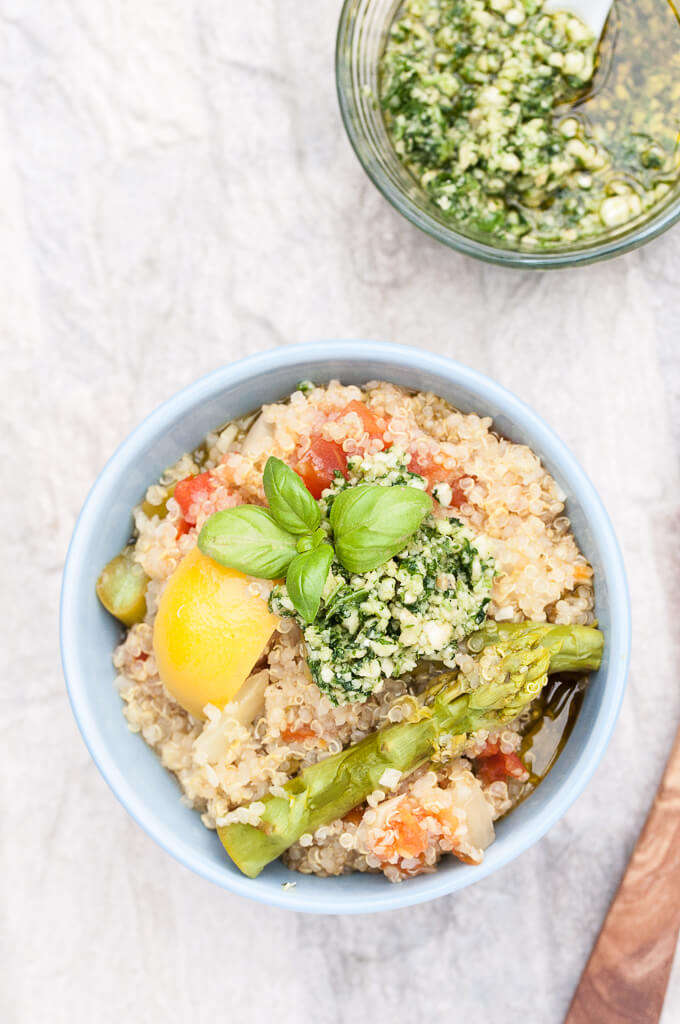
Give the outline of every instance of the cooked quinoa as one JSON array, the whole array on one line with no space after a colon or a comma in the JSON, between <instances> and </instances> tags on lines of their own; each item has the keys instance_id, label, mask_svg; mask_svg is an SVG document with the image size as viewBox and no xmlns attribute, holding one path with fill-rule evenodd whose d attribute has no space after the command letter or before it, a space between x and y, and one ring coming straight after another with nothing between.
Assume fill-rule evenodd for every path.
<instances>
[{"instance_id":1,"label":"cooked quinoa","mask_svg":"<svg viewBox=\"0 0 680 1024\"><path fill-rule=\"evenodd\" d=\"M307 385L284 401L263 407L258 416L232 423L209 435L199 450L183 457L148 489L144 502L134 510L133 558L148 578L145 619L131 626L114 653L118 687L130 729L141 734L178 781L184 802L197 810L211 830L234 820L257 825L266 795L282 795L282 787L300 770L340 751L384 726L404 721L422 685L420 658L440 657L439 671L448 666L483 678L494 668L494 647L477 657L463 639L470 630L452 623L450 607L443 617L452 628L434 652L417 640L414 657L397 664L379 660L380 683L363 700L334 704L316 683L311 654L298 620L280 603L278 624L247 682L257 708L247 713L238 703L205 707L205 721L194 718L167 692L159 676L153 644L154 623L163 590L185 555L195 549L202 524L215 512L248 503L264 506L263 469L272 455L296 467L320 441L338 445L348 458L348 474L381 480L387 472L418 475L438 498L413 554L422 557L424 542L453 537L459 550L467 544L477 564L471 577L479 586L469 613L501 622L532 621L584 625L594 623L592 570L578 548L564 513L565 496L531 450L494 434L491 419L457 411L434 394L409 392L388 382L370 382L361 388L332 381L326 386ZM445 852L468 862L478 863L494 832L489 823L513 807L529 774L517 755L521 744L520 722L511 722L496 730L475 732L452 759L426 764L406 778L388 770L366 802L340 820L303 836L284 854L287 865L299 872L332 875L355 870L384 872L393 882L433 868ZM172 496L176 483L199 474L206 486L189 505ZM489 751L505 755L509 768L502 780L476 770ZM395 822L415 821L420 844L410 850L400 847ZM376 569L371 585L399 577L399 558L394 569ZM252 592L268 599L273 584L253 579ZM349 575L334 565L331 585L351 585ZM393 620L392 596L385 588L380 602ZM343 485L338 478L320 501L328 501Z\"/></svg>"}]
</instances>

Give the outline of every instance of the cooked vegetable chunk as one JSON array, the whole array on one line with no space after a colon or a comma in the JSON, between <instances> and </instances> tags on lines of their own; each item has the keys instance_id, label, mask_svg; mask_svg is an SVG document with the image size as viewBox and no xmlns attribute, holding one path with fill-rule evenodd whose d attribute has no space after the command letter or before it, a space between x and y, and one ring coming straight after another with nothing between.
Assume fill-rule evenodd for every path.
<instances>
[{"instance_id":1,"label":"cooked vegetable chunk","mask_svg":"<svg viewBox=\"0 0 680 1024\"><path fill-rule=\"evenodd\" d=\"M186 555L170 579L162 595L154 627L153 646L160 677L166 688L185 709L196 718L205 718L203 708L209 703L221 708L235 697L257 662L278 622L277 617L271 614L263 597L252 591L251 581L242 573L219 565L196 548Z\"/></svg>"},{"instance_id":2,"label":"cooked vegetable chunk","mask_svg":"<svg viewBox=\"0 0 680 1024\"><path fill-rule=\"evenodd\" d=\"M141 505L141 509L149 519L156 515L160 519L165 519L168 513L167 502L174 494L175 488L175 483L165 488L155 484L150 490L158 500L153 501L147 496Z\"/></svg>"},{"instance_id":3,"label":"cooked vegetable chunk","mask_svg":"<svg viewBox=\"0 0 680 1024\"><path fill-rule=\"evenodd\" d=\"M133 559L133 548L128 546L105 566L97 580L96 589L97 596L106 609L123 624L129 627L143 620L146 613L146 590L148 579L141 566Z\"/></svg>"}]
</instances>

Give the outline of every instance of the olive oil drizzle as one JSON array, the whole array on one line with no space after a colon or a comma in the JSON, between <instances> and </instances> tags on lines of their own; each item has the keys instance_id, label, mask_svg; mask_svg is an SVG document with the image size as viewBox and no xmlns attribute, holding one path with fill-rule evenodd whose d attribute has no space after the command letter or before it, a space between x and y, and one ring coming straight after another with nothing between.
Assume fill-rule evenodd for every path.
<instances>
[{"instance_id":1,"label":"olive oil drizzle","mask_svg":"<svg viewBox=\"0 0 680 1024\"><path fill-rule=\"evenodd\" d=\"M617 176L638 188L648 189L660 182L671 184L676 180L680 166L678 143L680 135L680 16L674 0L616 0L599 46L597 67L590 88L575 104L573 114L583 121L587 131L612 154Z\"/></svg>"},{"instance_id":2,"label":"olive oil drizzle","mask_svg":"<svg viewBox=\"0 0 680 1024\"><path fill-rule=\"evenodd\" d=\"M576 680L567 676L559 677L551 677L541 695L531 705L521 729L522 741L520 749L520 755L529 773L529 778L522 786L513 807L532 793L551 770L567 743L581 708L588 681L588 677L581 677Z\"/></svg>"}]
</instances>

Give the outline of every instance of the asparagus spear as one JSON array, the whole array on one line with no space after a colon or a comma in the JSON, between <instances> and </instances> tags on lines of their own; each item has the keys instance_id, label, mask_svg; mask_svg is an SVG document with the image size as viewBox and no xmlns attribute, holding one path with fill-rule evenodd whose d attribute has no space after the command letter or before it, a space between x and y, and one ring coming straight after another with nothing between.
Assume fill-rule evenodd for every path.
<instances>
[{"instance_id":1,"label":"asparagus spear","mask_svg":"<svg viewBox=\"0 0 680 1024\"><path fill-rule=\"evenodd\" d=\"M481 629L467 638L468 647L473 652L478 652L491 644L504 643L513 638L530 637L537 637L540 643L550 651L550 672L554 674L564 672L587 672L597 670L601 664L604 642L603 633L589 626L573 625L557 625L548 623L526 622L516 623L488 620Z\"/></svg>"},{"instance_id":2,"label":"asparagus spear","mask_svg":"<svg viewBox=\"0 0 680 1024\"><path fill-rule=\"evenodd\" d=\"M235 821L217 829L227 853L243 873L253 878L303 835L342 817L378 788L385 769L395 769L407 776L427 761L454 757L464 746L467 734L483 728L493 729L513 719L540 693L550 671L579 671L599 666L603 642L602 633L591 627L568 627L531 623L523 624L497 624L474 635L475 650L494 645L500 657L494 679L474 688L471 680L460 670L441 675L425 694L415 719L379 730L358 743L307 768L285 785L286 797L269 795L263 798L264 809L258 826Z\"/></svg>"}]
</instances>

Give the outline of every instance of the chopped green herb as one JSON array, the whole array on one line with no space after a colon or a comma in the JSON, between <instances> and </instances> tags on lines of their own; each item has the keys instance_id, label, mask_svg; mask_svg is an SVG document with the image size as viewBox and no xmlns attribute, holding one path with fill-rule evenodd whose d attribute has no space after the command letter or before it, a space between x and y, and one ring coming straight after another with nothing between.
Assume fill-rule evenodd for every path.
<instances>
[{"instance_id":1,"label":"chopped green herb","mask_svg":"<svg viewBox=\"0 0 680 1024\"><path fill-rule=\"evenodd\" d=\"M628 223L667 195L679 169L677 95L664 111L662 89L673 90L680 66L680 27L664 0L640 0L647 10L638 31L633 31L634 0L621 0L621 54L611 54L610 32L603 43L607 63L601 88L592 87L598 46L586 26L571 14L543 14L541 0L405 0L392 26L382 62L380 92L386 126L397 154L419 181L442 216L474 234L490 234L507 243L536 248L593 237ZM639 74L629 59L627 74L618 72L623 53L635 54L650 22L657 26L661 75ZM675 44L663 42L664 27Z\"/></svg>"},{"instance_id":2,"label":"chopped green herb","mask_svg":"<svg viewBox=\"0 0 680 1024\"><path fill-rule=\"evenodd\" d=\"M482 553L483 539L474 540L468 530L456 519L436 518L429 513L408 542L398 553L370 571L353 573L334 559L327 579L318 615L311 624L298 617L306 641L309 667L318 686L334 704L364 700L382 685L383 680L413 670L421 659L434 659L451 668L459 642L484 621L494 575L493 559ZM403 454L393 449L369 458L348 461L349 480L337 480L332 493L320 503L327 509L335 507L338 497L367 482L388 487L409 485L422 495L423 478L407 471ZM273 589L269 605L276 614L293 615L297 606L284 584Z\"/></svg>"}]
</instances>

